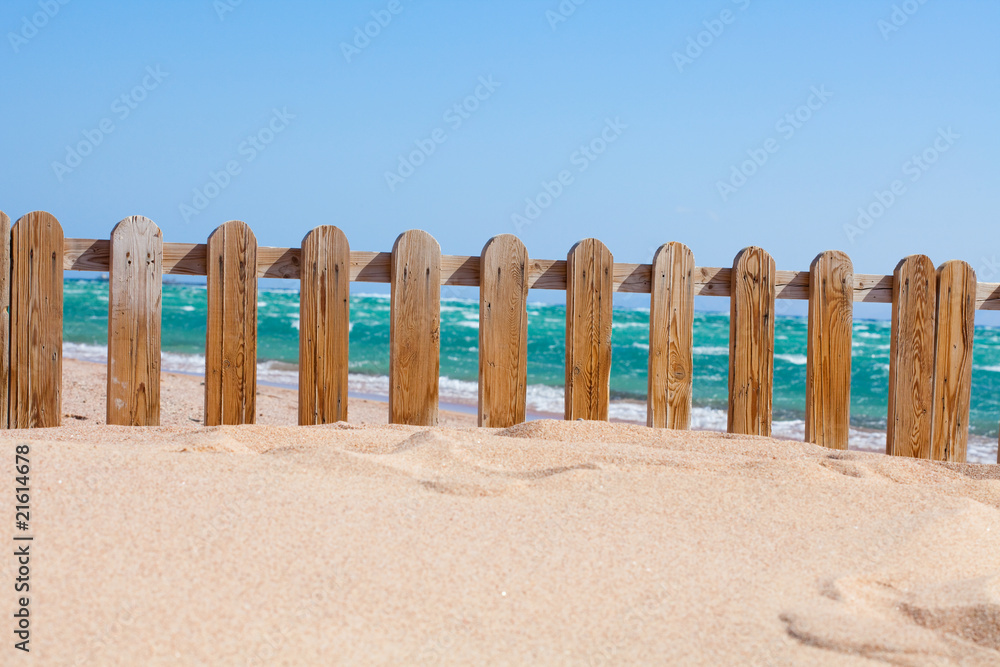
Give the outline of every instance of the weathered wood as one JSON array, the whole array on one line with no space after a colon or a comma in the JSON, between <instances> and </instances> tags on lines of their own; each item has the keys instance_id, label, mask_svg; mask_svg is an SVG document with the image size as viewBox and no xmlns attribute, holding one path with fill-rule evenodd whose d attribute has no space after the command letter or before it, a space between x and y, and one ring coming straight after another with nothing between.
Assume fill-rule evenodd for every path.
<instances>
[{"instance_id":1,"label":"weathered wood","mask_svg":"<svg viewBox=\"0 0 1000 667\"><path fill-rule=\"evenodd\" d=\"M63 231L58 221L50 213L38 211L23 216L12 228L10 339L11 360L9 425L14 428L50 427L59 425L61 421L62 340L63 320Z\"/></svg>"},{"instance_id":2,"label":"weathered wood","mask_svg":"<svg viewBox=\"0 0 1000 667\"><path fill-rule=\"evenodd\" d=\"M653 258L650 307L647 418L647 426L688 430L690 426L692 398L694 291L694 257L692 251L682 243L672 242L659 247Z\"/></svg>"},{"instance_id":3,"label":"weathered wood","mask_svg":"<svg viewBox=\"0 0 1000 667\"><path fill-rule=\"evenodd\" d=\"M565 419L607 420L610 397L613 273L613 255L601 241L592 238L580 241L572 247L567 256L566 356Z\"/></svg>"},{"instance_id":4,"label":"weathered wood","mask_svg":"<svg viewBox=\"0 0 1000 667\"><path fill-rule=\"evenodd\" d=\"M81 239L66 239L64 269L105 272L109 270L109 242L105 240ZM206 275L206 244L166 243L163 252L163 273L177 275ZM300 248L258 247L257 277L301 279ZM351 281L381 283L390 283L390 252L353 251L351 258ZM566 290L566 260L533 259L526 270L529 289ZM479 286L479 257L442 255L441 284L463 286ZM616 263L613 270L613 288L615 292L650 293L652 269L650 264ZM854 274L854 302L892 303L892 275ZM693 274L695 296L730 296L731 269L727 267L696 267ZM777 299L805 300L809 299L809 271L776 271L775 290ZM980 283L977 288L976 309L1000 310L1000 283Z\"/></svg>"},{"instance_id":5,"label":"weathered wood","mask_svg":"<svg viewBox=\"0 0 1000 667\"><path fill-rule=\"evenodd\" d=\"M923 255L912 255L899 262L894 273L894 292L891 327L889 385L886 453L894 455L928 459L931 451L931 422L933 399L934 351L934 320L936 297L936 272L930 259Z\"/></svg>"},{"instance_id":6,"label":"weathered wood","mask_svg":"<svg viewBox=\"0 0 1000 667\"><path fill-rule=\"evenodd\" d=\"M10 219L4 212L0 210L0 428L4 429L9 428L9 411L10 403L9 398L10 376L10 316L11 294L10 290L11 270L11 236Z\"/></svg>"},{"instance_id":7,"label":"weathered wood","mask_svg":"<svg viewBox=\"0 0 1000 667\"><path fill-rule=\"evenodd\" d=\"M975 316L975 302L977 289L975 272L969 264L955 259L944 263L937 270L936 320L931 458L942 461L965 462L968 438Z\"/></svg>"},{"instance_id":8,"label":"weathered wood","mask_svg":"<svg viewBox=\"0 0 1000 667\"><path fill-rule=\"evenodd\" d=\"M206 340L205 425L255 424L256 374L257 266L257 244L255 236L246 223L233 220L220 225L208 238L207 291L208 307Z\"/></svg>"},{"instance_id":9,"label":"weathered wood","mask_svg":"<svg viewBox=\"0 0 1000 667\"><path fill-rule=\"evenodd\" d=\"M808 334L805 429L805 441L835 449L848 450L849 427L853 308L853 267L848 255L839 251L827 251L815 257L810 270L810 296L808 314Z\"/></svg>"},{"instance_id":10,"label":"weathered wood","mask_svg":"<svg viewBox=\"0 0 1000 667\"><path fill-rule=\"evenodd\" d=\"M524 245L516 236L504 234L491 238L484 247L481 256L482 276L480 298L478 424L487 427L507 427L525 421L527 376L527 319L526 304L528 288L526 278L528 255Z\"/></svg>"},{"instance_id":11,"label":"weathered wood","mask_svg":"<svg viewBox=\"0 0 1000 667\"><path fill-rule=\"evenodd\" d=\"M302 241L299 348L299 423L303 425L324 424L347 420L348 402L348 378L350 267L350 248L345 234L336 226L320 226L310 231Z\"/></svg>"},{"instance_id":12,"label":"weathered wood","mask_svg":"<svg viewBox=\"0 0 1000 667\"><path fill-rule=\"evenodd\" d=\"M151 220L141 216L133 216L120 221L112 231L110 240L111 258L109 281L108 355L107 378L107 423L114 425L143 426L158 426L160 422L160 370L161 360L162 232Z\"/></svg>"},{"instance_id":13,"label":"weathered wood","mask_svg":"<svg viewBox=\"0 0 1000 667\"><path fill-rule=\"evenodd\" d=\"M429 234L420 230L411 230L399 235L394 244L391 261L390 370L389 410L391 423L432 426L438 422L438 388L439 378L441 257L439 243Z\"/></svg>"},{"instance_id":14,"label":"weathered wood","mask_svg":"<svg viewBox=\"0 0 1000 667\"><path fill-rule=\"evenodd\" d=\"M775 281L775 264L770 255L760 247L748 247L736 255L732 272L730 323L729 386L728 432L734 433L770 436L771 432L773 372Z\"/></svg>"}]
</instances>

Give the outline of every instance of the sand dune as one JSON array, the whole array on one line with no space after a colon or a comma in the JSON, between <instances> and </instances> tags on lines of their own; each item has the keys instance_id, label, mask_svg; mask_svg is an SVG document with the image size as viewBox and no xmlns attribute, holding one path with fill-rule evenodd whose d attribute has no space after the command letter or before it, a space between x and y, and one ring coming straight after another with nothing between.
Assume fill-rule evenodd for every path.
<instances>
[{"instance_id":1,"label":"sand dune","mask_svg":"<svg viewBox=\"0 0 1000 667\"><path fill-rule=\"evenodd\" d=\"M341 424L326 427L258 426L204 428L192 422L142 429L103 426L88 417L55 429L2 433L0 451L11 461L15 443L31 441L36 560L33 581L33 652L41 664L691 664L1000 665L1000 467L912 461L763 438L656 430L620 424L539 421L504 429ZM0 563L4 581L12 579L10 557ZM9 592L0 603L5 613L14 602ZM67 401L67 412L87 412Z\"/></svg>"}]
</instances>

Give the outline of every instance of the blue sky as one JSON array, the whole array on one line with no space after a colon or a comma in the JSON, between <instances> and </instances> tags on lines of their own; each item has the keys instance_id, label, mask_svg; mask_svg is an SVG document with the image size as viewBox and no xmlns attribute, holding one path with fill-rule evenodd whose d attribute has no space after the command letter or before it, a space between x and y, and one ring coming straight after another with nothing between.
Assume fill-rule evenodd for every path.
<instances>
[{"instance_id":1,"label":"blue sky","mask_svg":"<svg viewBox=\"0 0 1000 667\"><path fill-rule=\"evenodd\" d=\"M327 2L241 0L146 2L7 0L0 7L2 85L0 207L14 219L35 208L54 212L70 236L105 238L120 218L142 213L160 224L167 241L199 242L226 219L247 220L263 245L295 246L315 224L337 224L357 250L389 250L399 231L421 227L437 237L445 254L478 254L490 235L516 231L535 257L562 258L575 241L592 235L606 242L618 261L647 262L658 245L675 239L690 245L700 265L729 266L738 249L754 243L770 251L781 269L805 269L820 250L845 249L860 273L889 273L907 253L927 253L936 264L955 257L971 262L983 280L1000 281L1000 242L997 194L1000 190L1000 4L994 0L847 0L835 3L713 0L684 3L534 0L489 3L418 0Z\"/></svg>"}]
</instances>

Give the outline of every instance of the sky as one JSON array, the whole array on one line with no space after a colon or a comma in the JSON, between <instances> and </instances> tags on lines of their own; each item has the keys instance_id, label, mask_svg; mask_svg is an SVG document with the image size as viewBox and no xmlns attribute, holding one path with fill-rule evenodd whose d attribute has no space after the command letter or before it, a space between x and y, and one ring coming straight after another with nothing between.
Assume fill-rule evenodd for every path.
<instances>
[{"instance_id":1,"label":"sky","mask_svg":"<svg viewBox=\"0 0 1000 667\"><path fill-rule=\"evenodd\" d=\"M730 266L740 248L757 244L772 254L779 269L806 270L819 251L846 250L858 273L890 273L903 256L924 252L935 262L963 258L977 270L980 281L1000 282L1000 166L1000 3L995 0L845 0L838 2L711 0L678 3L595 0L265 2L261 0L186 0L124 3L107 0L5 0L1 5L0 206L13 219L39 208L57 216L69 237L106 238L119 219L141 213L159 224L167 242L203 242L216 226L233 218L249 223L261 245L296 246L313 226L333 223L344 230L354 250L389 251L398 233L416 227L432 233L446 254L473 255L496 233L517 233L533 258L562 259L575 241L596 236L623 262L649 262L657 246L675 240L690 245L699 266ZM625 296L621 303L641 305L649 297ZM561 293L531 294L556 301Z\"/></svg>"}]
</instances>

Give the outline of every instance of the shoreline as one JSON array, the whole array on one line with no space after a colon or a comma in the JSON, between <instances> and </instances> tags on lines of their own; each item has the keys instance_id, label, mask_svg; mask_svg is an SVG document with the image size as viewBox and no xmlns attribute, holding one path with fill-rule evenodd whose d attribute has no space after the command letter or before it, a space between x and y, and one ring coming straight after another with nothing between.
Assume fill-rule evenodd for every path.
<instances>
[{"instance_id":1,"label":"shoreline","mask_svg":"<svg viewBox=\"0 0 1000 667\"><path fill-rule=\"evenodd\" d=\"M381 376L362 376L351 374L349 383L349 420L354 422L352 405L362 406L365 423L388 423L388 395L350 388L360 377L365 379L361 384L370 387L375 385L369 378L375 378L380 382L388 379ZM265 423L279 425L297 424L297 385L267 380L269 374L258 372L258 387L268 389L271 393L265 403L272 406L266 411L288 415L277 421L266 418ZM441 425L464 423L475 427L478 411L476 403L459 400L447 394L439 403L440 414L444 416ZM885 454L885 431L852 425L848 451ZM694 406L695 424L689 430L693 432L725 433L725 412L715 408ZM969 434L967 461L971 463L997 463L997 439ZM804 442L804 421L800 420L775 421L771 437L796 442ZM525 421L550 420L563 420L563 414L528 408ZM170 369L161 371L164 375L168 374L195 380L201 385L204 377L201 372ZM628 412L637 414L645 410L645 402L617 399L611 406L630 406ZM63 360L106 368L106 362L94 358L82 359L66 355ZM645 425L645 420L623 418L612 416L608 421L615 424ZM281 402L291 402L291 412L282 407ZM105 390L103 386L94 390L103 397ZM273 392L289 392L278 397ZM287 367L282 372L292 372ZM102 377L107 370L101 370Z\"/></svg>"}]
</instances>

